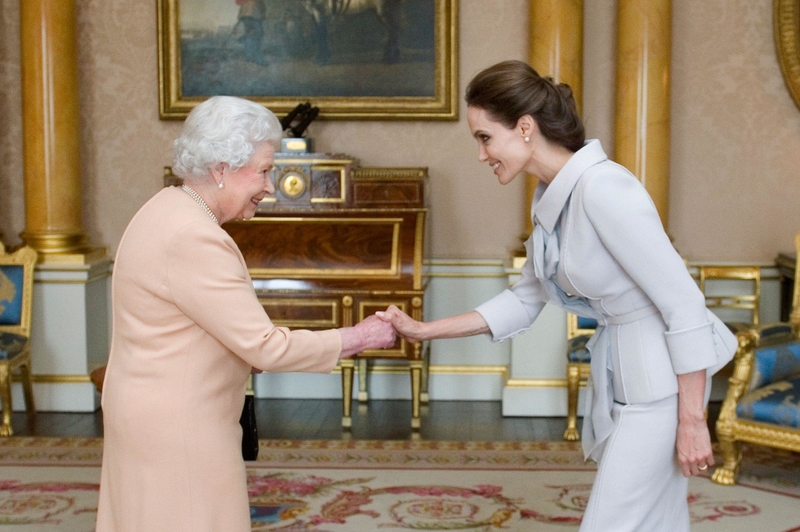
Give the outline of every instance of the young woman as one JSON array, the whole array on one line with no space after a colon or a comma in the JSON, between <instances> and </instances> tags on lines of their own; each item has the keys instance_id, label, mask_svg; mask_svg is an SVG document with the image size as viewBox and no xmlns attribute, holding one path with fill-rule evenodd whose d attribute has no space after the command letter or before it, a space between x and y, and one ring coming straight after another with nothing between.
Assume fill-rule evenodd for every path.
<instances>
[{"instance_id":1,"label":"young woman","mask_svg":"<svg viewBox=\"0 0 800 532\"><path fill-rule=\"evenodd\" d=\"M569 87L538 75L528 64L509 60L480 72L467 87L468 123L479 150L479 160L490 165L500 184L507 184L523 171L539 178L532 205L533 234L526 243L527 257L519 283L468 313L427 323L414 321L394 307L377 314L411 342L487 333L496 341L512 337L530 326L547 302L582 316L598 319L599 327L588 346L592 354L589 399L583 429L584 453L600 464L580 532L689 531L687 496L688 479L713 465L710 437L704 415L711 375L734 356L736 338L705 306L705 300L664 231L655 207L641 183L626 169L608 159L598 140L585 141L584 129Z\"/></svg>"}]
</instances>

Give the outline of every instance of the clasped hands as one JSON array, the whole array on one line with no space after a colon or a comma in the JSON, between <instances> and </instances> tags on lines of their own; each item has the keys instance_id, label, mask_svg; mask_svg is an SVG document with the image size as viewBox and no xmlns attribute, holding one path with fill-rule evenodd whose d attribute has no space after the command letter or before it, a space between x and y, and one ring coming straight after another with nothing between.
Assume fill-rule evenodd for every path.
<instances>
[{"instance_id":1,"label":"clasped hands","mask_svg":"<svg viewBox=\"0 0 800 532\"><path fill-rule=\"evenodd\" d=\"M365 319L354 326L340 329L342 337L342 352L339 358L348 358L366 350L387 348L395 345L397 334L414 343L421 341L418 330L421 324L401 311L395 306L391 304L387 309Z\"/></svg>"}]
</instances>

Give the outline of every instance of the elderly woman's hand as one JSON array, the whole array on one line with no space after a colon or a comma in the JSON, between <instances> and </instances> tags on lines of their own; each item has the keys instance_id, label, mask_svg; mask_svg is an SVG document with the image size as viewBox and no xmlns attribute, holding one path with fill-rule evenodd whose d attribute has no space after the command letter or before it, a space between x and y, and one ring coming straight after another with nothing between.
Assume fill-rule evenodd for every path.
<instances>
[{"instance_id":1,"label":"elderly woman's hand","mask_svg":"<svg viewBox=\"0 0 800 532\"><path fill-rule=\"evenodd\" d=\"M385 348L393 346L396 340L396 334L394 329L391 324L383 321L374 316L370 316L353 327L348 327L339 329L342 339L342 351L339 358L346 358L367 350Z\"/></svg>"}]
</instances>

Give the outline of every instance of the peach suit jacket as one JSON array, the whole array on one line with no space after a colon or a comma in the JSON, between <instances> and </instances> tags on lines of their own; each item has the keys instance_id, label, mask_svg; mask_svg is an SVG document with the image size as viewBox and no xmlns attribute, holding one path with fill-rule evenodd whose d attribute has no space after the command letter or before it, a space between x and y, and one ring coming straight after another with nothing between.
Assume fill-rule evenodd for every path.
<instances>
[{"instance_id":1,"label":"peach suit jacket","mask_svg":"<svg viewBox=\"0 0 800 532\"><path fill-rule=\"evenodd\" d=\"M493 341L503 340L528 329L548 301L582 316L598 319L599 327L588 347L591 353L591 376L582 441L586 455L598 460L612 428L610 412L613 400L623 404L650 403L678 393L677 375L707 369L706 395L710 386L710 376L732 358L737 344L734 335L705 307L705 299L664 231L655 206L641 183L625 168L609 160L598 140L590 140L570 158L549 185L539 182L532 205L533 234L526 243L527 259L518 283L477 308L489 326Z\"/></svg>"},{"instance_id":2,"label":"peach suit jacket","mask_svg":"<svg viewBox=\"0 0 800 532\"><path fill-rule=\"evenodd\" d=\"M154 195L134 216L120 242L113 275L113 336L102 398L104 422L104 446L96 532L249 532L251 528L239 419L243 407L245 386L252 367L271 372L298 371L329 373L335 367L342 347L339 331L293 331L273 325L258 301L243 257L232 239L185 191L171 186Z\"/></svg>"}]
</instances>

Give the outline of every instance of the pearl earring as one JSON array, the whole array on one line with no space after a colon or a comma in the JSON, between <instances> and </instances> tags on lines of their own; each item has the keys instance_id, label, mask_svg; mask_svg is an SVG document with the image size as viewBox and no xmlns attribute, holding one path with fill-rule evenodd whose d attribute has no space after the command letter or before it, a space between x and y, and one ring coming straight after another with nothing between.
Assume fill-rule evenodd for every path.
<instances>
[{"instance_id":1,"label":"pearl earring","mask_svg":"<svg viewBox=\"0 0 800 532\"><path fill-rule=\"evenodd\" d=\"M220 189L223 189L224 187L223 181L222 183L221 181L218 185L219 190Z\"/></svg>"},{"instance_id":2,"label":"pearl earring","mask_svg":"<svg viewBox=\"0 0 800 532\"><path fill-rule=\"evenodd\" d=\"M525 143L530 142L530 138L529 136L525 136L524 139L524 141L527 142Z\"/></svg>"}]
</instances>

